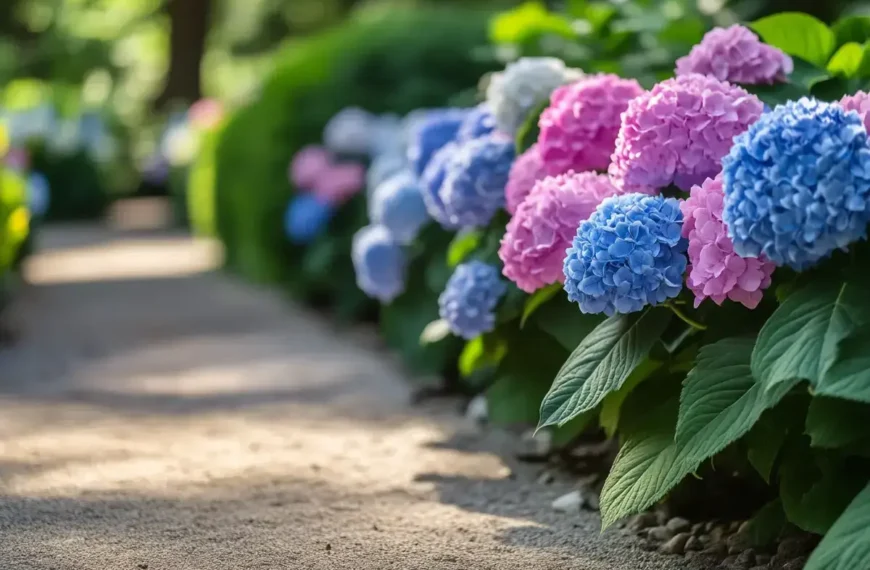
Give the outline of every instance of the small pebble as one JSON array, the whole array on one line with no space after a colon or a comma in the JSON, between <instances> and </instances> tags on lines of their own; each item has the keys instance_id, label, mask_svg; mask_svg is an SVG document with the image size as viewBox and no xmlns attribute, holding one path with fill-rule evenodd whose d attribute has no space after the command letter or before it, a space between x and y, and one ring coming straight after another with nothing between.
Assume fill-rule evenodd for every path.
<instances>
[{"instance_id":1,"label":"small pebble","mask_svg":"<svg viewBox=\"0 0 870 570\"><path fill-rule=\"evenodd\" d=\"M560 497L553 501L552 507L556 512L569 513L578 513L584 503L584 499L580 490L575 490Z\"/></svg>"},{"instance_id":2,"label":"small pebble","mask_svg":"<svg viewBox=\"0 0 870 570\"><path fill-rule=\"evenodd\" d=\"M656 518L654 514L650 513L643 513L634 517L628 525L628 529L633 532L638 532L640 531L656 525Z\"/></svg>"},{"instance_id":3,"label":"small pebble","mask_svg":"<svg viewBox=\"0 0 870 570\"><path fill-rule=\"evenodd\" d=\"M802 570L805 566L807 562L807 557L800 557L787 562L782 568L782 570Z\"/></svg>"},{"instance_id":4,"label":"small pebble","mask_svg":"<svg viewBox=\"0 0 870 570\"><path fill-rule=\"evenodd\" d=\"M537 483L546 485L552 483L555 479L553 473L547 470L540 473L537 479Z\"/></svg>"},{"instance_id":5,"label":"small pebble","mask_svg":"<svg viewBox=\"0 0 870 570\"><path fill-rule=\"evenodd\" d=\"M716 543L712 544L703 550L702 553L706 555L718 557L724 557L727 553L727 549L724 544Z\"/></svg>"},{"instance_id":6,"label":"small pebble","mask_svg":"<svg viewBox=\"0 0 870 570\"><path fill-rule=\"evenodd\" d=\"M550 454L553 446L552 441L553 435L551 430L543 429L536 431L532 429L525 432L521 438L518 449L515 454L518 459L531 462L545 461Z\"/></svg>"},{"instance_id":7,"label":"small pebble","mask_svg":"<svg viewBox=\"0 0 870 570\"><path fill-rule=\"evenodd\" d=\"M688 540L685 546L685 550L695 551L699 551L703 549L703 545L699 538L695 536L691 536Z\"/></svg>"},{"instance_id":8,"label":"small pebble","mask_svg":"<svg viewBox=\"0 0 870 570\"><path fill-rule=\"evenodd\" d=\"M725 568L733 568L736 560L736 556L728 556L720 563L720 567Z\"/></svg>"},{"instance_id":9,"label":"small pebble","mask_svg":"<svg viewBox=\"0 0 870 570\"><path fill-rule=\"evenodd\" d=\"M647 536L648 539L653 541L662 542L669 540L675 535L671 530L664 526L660 526L649 529Z\"/></svg>"},{"instance_id":10,"label":"small pebble","mask_svg":"<svg viewBox=\"0 0 870 570\"><path fill-rule=\"evenodd\" d=\"M808 554L812 549L812 544L804 537L789 537L782 541L777 548L777 555L780 560L790 560Z\"/></svg>"},{"instance_id":11,"label":"small pebble","mask_svg":"<svg viewBox=\"0 0 870 570\"><path fill-rule=\"evenodd\" d=\"M756 562L755 551L751 549L747 549L749 550L745 550L738 555L733 566L738 569L747 570L753 566Z\"/></svg>"},{"instance_id":12,"label":"small pebble","mask_svg":"<svg viewBox=\"0 0 870 570\"><path fill-rule=\"evenodd\" d=\"M469 403L465 413L466 418L476 424L485 424L488 420L488 406L486 397L483 393L474 397Z\"/></svg>"},{"instance_id":13,"label":"small pebble","mask_svg":"<svg viewBox=\"0 0 870 570\"><path fill-rule=\"evenodd\" d=\"M760 565L768 565L770 562L772 558L770 555L766 554L757 554L756 557L756 563Z\"/></svg>"},{"instance_id":14,"label":"small pebble","mask_svg":"<svg viewBox=\"0 0 870 570\"><path fill-rule=\"evenodd\" d=\"M698 536L704 533L704 523L697 523L693 525L692 526L691 531L692 535L697 537Z\"/></svg>"},{"instance_id":15,"label":"small pebble","mask_svg":"<svg viewBox=\"0 0 870 570\"><path fill-rule=\"evenodd\" d=\"M670 519L667 523L666 527L675 533L681 533L688 532L691 528L691 523L687 520L683 518L679 517L675 517Z\"/></svg>"},{"instance_id":16,"label":"small pebble","mask_svg":"<svg viewBox=\"0 0 870 570\"><path fill-rule=\"evenodd\" d=\"M688 533L683 532L676 535L660 546L659 551L664 554L684 554L688 540L693 537Z\"/></svg>"}]
</instances>

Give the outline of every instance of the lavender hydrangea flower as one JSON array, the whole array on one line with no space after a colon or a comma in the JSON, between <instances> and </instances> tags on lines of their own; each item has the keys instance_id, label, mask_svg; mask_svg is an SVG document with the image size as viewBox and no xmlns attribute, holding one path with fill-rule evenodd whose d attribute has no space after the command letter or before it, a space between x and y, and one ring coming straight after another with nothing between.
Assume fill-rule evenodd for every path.
<instances>
[{"instance_id":1,"label":"lavender hydrangea flower","mask_svg":"<svg viewBox=\"0 0 870 570\"><path fill-rule=\"evenodd\" d=\"M373 193L370 203L370 216L373 223L386 227L400 244L406 245L413 241L417 236L420 230L430 219L419 185L415 177L408 172L397 174L381 184Z\"/></svg>"},{"instance_id":2,"label":"lavender hydrangea flower","mask_svg":"<svg viewBox=\"0 0 870 570\"><path fill-rule=\"evenodd\" d=\"M497 129L513 136L535 108L547 101L552 91L558 87L582 77L582 71L566 67L562 60L550 57L524 57L507 65L504 71L494 74L487 89L487 101L493 112Z\"/></svg>"},{"instance_id":3,"label":"lavender hydrangea flower","mask_svg":"<svg viewBox=\"0 0 870 570\"><path fill-rule=\"evenodd\" d=\"M841 107L847 111L856 111L862 120L866 130L870 133L870 94L862 91L858 91L853 95L844 96L840 101Z\"/></svg>"},{"instance_id":4,"label":"lavender hydrangea flower","mask_svg":"<svg viewBox=\"0 0 870 570\"><path fill-rule=\"evenodd\" d=\"M378 156L373 160L366 173L366 182L367 192L369 196L381 184L393 176L407 169L408 167L407 160L403 153L387 153Z\"/></svg>"},{"instance_id":5,"label":"lavender hydrangea flower","mask_svg":"<svg viewBox=\"0 0 870 570\"><path fill-rule=\"evenodd\" d=\"M459 147L457 143L448 143L436 153L427 166L420 180L420 186L425 206L430 216L444 228L451 231L459 228L452 220L441 197L441 192L446 176L448 164L456 153Z\"/></svg>"},{"instance_id":6,"label":"lavender hydrangea flower","mask_svg":"<svg viewBox=\"0 0 870 570\"><path fill-rule=\"evenodd\" d=\"M716 176L721 171L721 159L729 152L734 137L743 132L762 115L763 105L759 99L740 88L707 76L691 74L660 82L651 90L632 100L624 113L609 172L617 185L628 191L641 191L645 188L658 189L674 184L686 191L707 178Z\"/></svg>"},{"instance_id":7,"label":"lavender hydrangea flower","mask_svg":"<svg viewBox=\"0 0 870 570\"><path fill-rule=\"evenodd\" d=\"M359 230L353 237L351 255L358 287L368 296L388 304L405 290L406 268L407 261L405 253L388 229L379 225L370 225Z\"/></svg>"},{"instance_id":8,"label":"lavender hydrangea flower","mask_svg":"<svg viewBox=\"0 0 870 570\"><path fill-rule=\"evenodd\" d=\"M308 244L324 232L334 212L332 205L311 194L300 194L291 199L285 212L284 223L285 233L292 243L300 245Z\"/></svg>"},{"instance_id":9,"label":"lavender hydrangea flower","mask_svg":"<svg viewBox=\"0 0 870 570\"><path fill-rule=\"evenodd\" d=\"M444 205L451 224L462 227L481 227L487 225L496 212L505 206L505 187L515 154L515 146L511 139L498 133L469 141L459 146L446 165L446 175L438 195Z\"/></svg>"},{"instance_id":10,"label":"lavender hydrangea flower","mask_svg":"<svg viewBox=\"0 0 870 570\"><path fill-rule=\"evenodd\" d=\"M610 74L599 74L585 77L576 82L556 88L550 98L550 104L542 113L539 120L540 132L537 145L545 168L550 176L573 170L579 172L593 170L607 170L621 123L621 115L628 106L629 101L642 93L643 89L637 81Z\"/></svg>"},{"instance_id":11,"label":"lavender hydrangea flower","mask_svg":"<svg viewBox=\"0 0 870 570\"><path fill-rule=\"evenodd\" d=\"M472 109L468 112L459 129L456 138L457 142L463 142L488 135L495 130L495 120L488 104L482 103Z\"/></svg>"},{"instance_id":12,"label":"lavender hydrangea flower","mask_svg":"<svg viewBox=\"0 0 870 570\"><path fill-rule=\"evenodd\" d=\"M722 81L744 84L770 84L786 81L794 66L791 58L779 49L761 42L757 35L744 26L736 24L726 28L715 28L706 33L701 42L692 48L689 54L676 61L676 75L680 76L695 73L712 76Z\"/></svg>"},{"instance_id":13,"label":"lavender hydrangea flower","mask_svg":"<svg viewBox=\"0 0 870 570\"><path fill-rule=\"evenodd\" d=\"M350 107L342 110L330 119L325 126L323 134L324 145L333 152L344 154L359 155L365 155L369 153L372 147L372 129L375 119L372 114L360 108Z\"/></svg>"},{"instance_id":14,"label":"lavender hydrangea flower","mask_svg":"<svg viewBox=\"0 0 870 570\"><path fill-rule=\"evenodd\" d=\"M325 148L315 145L308 145L297 152L294 156L289 167L288 176L291 183L299 190L310 190L318 181L323 175L332 166L333 158L330 152Z\"/></svg>"},{"instance_id":15,"label":"lavender hydrangea flower","mask_svg":"<svg viewBox=\"0 0 870 570\"><path fill-rule=\"evenodd\" d=\"M686 251L688 242L680 235L683 218L677 199L634 193L606 198L591 217L580 225L564 262L565 286L569 300L577 302L583 313L603 313L609 316L640 311L647 305L656 305L678 295L683 286L683 277L687 264Z\"/></svg>"},{"instance_id":16,"label":"lavender hydrangea flower","mask_svg":"<svg viewBox=\"0 0 870 570\"><path fill-rule=\"evenodd\" d=\"M430 111L425 119L417 125L408 149L408 158L415 174L421 176L429 162L438 150L450 142L455 140L459 129L466 116L467 111L463 109L442 109Z\"/></svg>"},{"instance_id":17,"label":"lavender hydrangea flower","mask_svg":"<svg viewBox=\"0 0 870 570\"><path fill-rule=\"evenodd\" d=\"M469 340L494 329L495 325L495 310L500 300L507 290L507 284L500 278L498 269L494 266L478 261L471 261L457 266L445 289L439 297L439 316L446 321L451 331L456 335Z\"/></svg>"},{"instance_id":18,"label":"lavender hydrangea flower","mask_svg":"<svg viewBox=\"0 0 870 570\"><path fill-rule=\"evenodd\" d=\"M738 137L729 155L723 161L724 219L736 252L743 257L765 256L778 266L785 265L801 271L838 249L844 249L852 242L866 238L867 226L870 221L870 149L867 132L857 114L845 111L838 105L802 98L777 107L763 116L744 134Z\"/></svg>"}]
</instances>

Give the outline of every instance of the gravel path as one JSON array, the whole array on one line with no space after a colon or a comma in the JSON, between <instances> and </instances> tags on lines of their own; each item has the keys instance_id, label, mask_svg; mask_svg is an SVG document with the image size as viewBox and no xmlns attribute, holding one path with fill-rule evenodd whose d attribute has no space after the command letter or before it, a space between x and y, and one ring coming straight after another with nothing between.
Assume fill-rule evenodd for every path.
<instances>
[{"instance_id":1,"label":"gravel path","mask_svg":"<svg viewBox=\"0 0 870 570\"><path fill-rule=\"evenodd\" d=\"M571 489L569 480L542 486L533 482L539 468L513 464L499 456L507 438L496 433L479 434L445 404L409 407L407 384L389 358L373 349L371 334L337 332L319 318L287 305L279 296L210 271L218 263L214 246L179 236L127 233L87 227L48 230L40 253L28 266L29 285L7 316L21 333L16 347L0 352L0 569L93 570L393 569L516 570L690 569L682 560L643 552L634 541L614 531L599 535L597 515L554 514L549 502Z\"/></svg>"}]
</instances>

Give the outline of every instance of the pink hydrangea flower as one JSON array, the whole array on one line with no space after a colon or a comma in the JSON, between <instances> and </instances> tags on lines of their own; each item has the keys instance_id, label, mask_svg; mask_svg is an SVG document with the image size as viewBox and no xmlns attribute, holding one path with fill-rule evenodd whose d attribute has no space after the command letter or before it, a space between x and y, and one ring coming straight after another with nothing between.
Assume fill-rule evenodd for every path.
<instances>
[{"instance_id":1,"label":"pink hydrangea flower","mask_svg":"<svg viewBox=\"0 0 870 570\"><path fill-rule=\"evenodd\" d=\"M763 292L771 283L771 277L775 265L764 258L744 258L734 252L733 245L722 217L724 195L720 175L692 188L689 198L681 203L684 220L682 233L688 240L689 274L686 285L694 292L696 308L706 298L710 298L719 306L726 298L740 303L753 310L762 299Z\"/></svg>"},{"instance_id":2,"label":"pink hydrangea flower","mask_svg":"<svg viewBox=\"0 0 870 570\"><path fill-rule=\"evenodd\" d=\"M539 120L540 132L537 145L547 173L553 175L569 171L607 170L621 123L620 116L627 107L630 100L644 92L638 81L609 74L601 74L586 77L574 83L557 88L551 95L550 104L543 112Z\"/></svg>"},{"instance_id":3,"label":"pink hydrangea flower","mask_svg":"<svg viewBox=\"0 0 870 570\"><path fill-rule=\"evenodd\" d=\"M338 205L350 199L365 186L365 169L363 165L358 163L343 163L332 166L318 179L313 187L313 194L320 199L328 203Z\"/></svg>"},{"instance_id":4,"label":"pink hydrangea flower","mask_svg":"<svg viewBox=\"0 0 870 570\"><path fill-rule=\"evenodd\" d=\"M664 81L631 101L622 117L622 122L609 171L617 185L628 191L640 191L644 187L658 189L674 184L682 190L686 190L721 172L721 160L730 150L733 138L744 131L762 115L763 105L759 99L741 88L708 76L691 74Z\"/></svg>"},{"instance_id":5,"label":"pink hydrangea flower","mask_svg":"<svg viewBox=\"0 0 870 570\"><path fill-rule=\"evenodd\" d=\"M511 167L505 188L506 208L513 215L518 206L531 191L536 182L546 176L543 164L537 145L533 145L515 159Z\"/></svg>"},{"instance_id":6,"label":"pink hydrangea flower","mask_svg":"<svg viewBox=\"0 0 870 570\"><path fill-rule=\"evenodd\" d=\"M499 249L499 256L504 263L503 274L524 291L530 293L550 284L564 281L563 263L566 256L566 251L577 232L578 225L592 214L603 199L619 192L606 175L589 172L577 173L570 171L565 174L544 178L536 183L530 194L520 204L508 224Z\"/></svg>"},{"instance_id":7,"label":"pink hydrangea flower","mask_svg":"<svg viewBox=\"0 0 870 570\"><path fill-rule=\"evenodd\" d=\"M785 81L794 68L792 59L779 49L761 42L757 35L744 26L735 24L727 28L715 28L705 34L701 42L692 48L688 55L677 60L676 65L676 75L680 76L695 73L712 76L722 81L745 84L771 84Z\"/></svg>"},{"instance_id":8,"label":"pink hydrangea flower","mask_svg":"<svg viewBox=\"0 0 870 570\"><path fill-rule=\"evenodd\" d=\"M189 109L188 115L192 124L198 128L209 129L219 124L223 117L224 113L222 104L218 100L205 98L193 103Z\"/></svg>"},{"instance_id":9,"label":"pink hydrangea flower","mask_svg":"<svg viewBox=\"0 0 870 570\"><path fill-rule=\"evenodd\" d=\"M288 175L291 182L299 191L307 191L314 187L318 180L331 168L333 159L332 155L328 150L323 147L315 145L309 145L297 152L290 163Z\"/></svg>"},{"instance_id":10,"label":"pink hydrangea flower","mask_svg":"<svg viewBox=\"0 0 870 570\"><path fill-rule=\"evenodd\" d=\"M866 129L870 134L870 94L862 91L858 91L853 95L849 96L845 96L841 99L840 104L846 111L856 111L862 119Z\"/></svg>"}]
</instances>

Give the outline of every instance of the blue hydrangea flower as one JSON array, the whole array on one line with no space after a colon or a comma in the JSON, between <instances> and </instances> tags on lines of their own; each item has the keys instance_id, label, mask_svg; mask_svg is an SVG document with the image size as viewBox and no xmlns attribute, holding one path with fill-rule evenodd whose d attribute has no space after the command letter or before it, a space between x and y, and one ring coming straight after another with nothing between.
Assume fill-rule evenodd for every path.
<instances>
[{"instance_id":1,"label":"blue hydrangea flower","mask_svg":"<svg viewBox=\"0 0 870 570\"><path fill-rule=\"evenodd\" d=\"M367 193L370 196L378 186L393 176L407 169L408 166L406 158L403 153L387 153L378 156L373 160L367 171L366 176Z\"/></svg>"},{"instance_id":2,"label":"blue hydrangea flower","mask_svg":"<svg viewBox=\"0 0 870 570\"><path fill-rule=\"evenodd\" d=\"M724 219L737 254L746 257L766 256L771 262L801 270L857 240L866 239L866 230L870 217L870 149L867 133L858 114L847 112L837 105L804 98L775 107L772 112L765 114L743 134L737 137L731 151L723 161Z\"/></svg>"},{"instance_id":3,"label":"blue hydrangea flower","mask_svg":"<svg viewBox=\"0 0 870 570\"><path fill-rule=\"evenodd\" d=\"M409 172L397 174L381 184L374 192L370 204L370 215L372 222L386 227L400 244L409 244L416 238L420 230L430 219L421 191L420 185L414 176Z\"/></svg>"},{"instance_id":4,"label":"blue hydrangea flower","mask_svg":"<svg viewBox=\"0 0 870 570\"><path fill-rule=\"evenodd\" d=\"M683 286L683 275L687 266L687 240L681 237L683 217L677 199L634 193L606 198L587 221L581 223L564 262L565 286L569 300L577 302L584 313L603 313L610 316L616 313L629 313L639 311L647 305L656 305L678 295Z\"/></svg>"},{"instance_id":5,"label":"blue hydrangea flower","mask_svg":"<svg viewBox=\"0 0 870 570\"><path fill-rule=\"evenodd\" d=\"M462 227L481 227L487 225L497 211L505 206L505 188L512 163L515 157L515 144L510 138L497 133L462 143L447 164L444 182L438 193L452 225Z\"/></svg>"},{"instance_id":6,"label":"blue hydrangea flower","mask_svg":"<svg viewBox=\"0 0 870 570\"><path fill-rule=\"evenodd\" d=\"M470 110L461 124L457 134L457 141L462 142L485 136L495 131L495 120L491 110L487 103L482 103Z\"/></svg>"},{"instance_id":7,"label":"blue hydrangea flower","mask_svg":"<svg viewBox=\"0 0 870 570\"><path fill-rule=\"evenodd\" d=\"M458 229L457 225L452 222L440 195L445 180L448 164L458 149L458 145L454 143L448 143L437 152L426 167L420 180L420 186L425 205L430 216L444 228L450 230Z\"/></svg>"},{"instance_id":8,"label":"blue hydrangea flower","mask_svg":"<svg viewBox=\"0 0 870 570\"><path fill-rule=\"evenodd\" d=\"M405 253L387 228L379 225L370 225L359 230L353 238L351 255L358 287L368 296L386 303L390 302L403 292L405 288L406 266L407 261Z\"/></svg>"},{"instance_id":9,"label":"blue hydrangea flower","mask_svg":"<svg viewBox=\"0 0 870 570\"><path fill-rule=\"evenodd\" d=\"M408 159L416 175L421 176L429 162L438 150L450 142L454 141L467 112L463 109L443 109L430 111L424 120L420 121L412 134L408 150Z\"/></svg>"},{"instance_id":10,"label":"blue hydrangea flower","mask_svg":"<svg viewBox=\"0 0 870 570\"><path fill-rule=\"evenodd\" d=\"M310 194L300 194L291 199L285 212L284 225L285 232L290 241L296 244L302 245L310 243L325 230L334 212L334 207Z\"/></svg>"},{"instance_id":11,"label":"blue hydrangea flower","mask_svg":"<svg viewBox=\"0 0 870 570\"><path fill-rule=\"evenodd\" d=\"M500 277L500 273L497 267L478 261L472 261L458 265L439 298L439 316L446 321L451 331L456 335L466 339L472 339L495 328L495 310L500 300L507 290L507 284Z\"/></svg>"},{"instance_id":12,"label":"blue hydrangea flower","mask_svg":"<svg viewBox=\"0 0 870 570\"><path fill-rule=\"evenodd\" d=\"M324 145L333 152L345 154L360 155L368 154L372 150L373 126L376 120L372 114L360 108L349 107L340 111L329 120L324 128L323 137Z\"/></svg>"},{"instance_id":13,"label":"blue hydrangea flower","mask_svg":"<svg viewBox=\"0 0 870 570\"><path fill-rule=\"evenodd\" d=\"M41 217L45 215L48 210L50 203L50 186L47 178L42 174L38 172L33 172L28 176L26 185L28 208L34 217Z\"/></svg>"}]
</instances>

